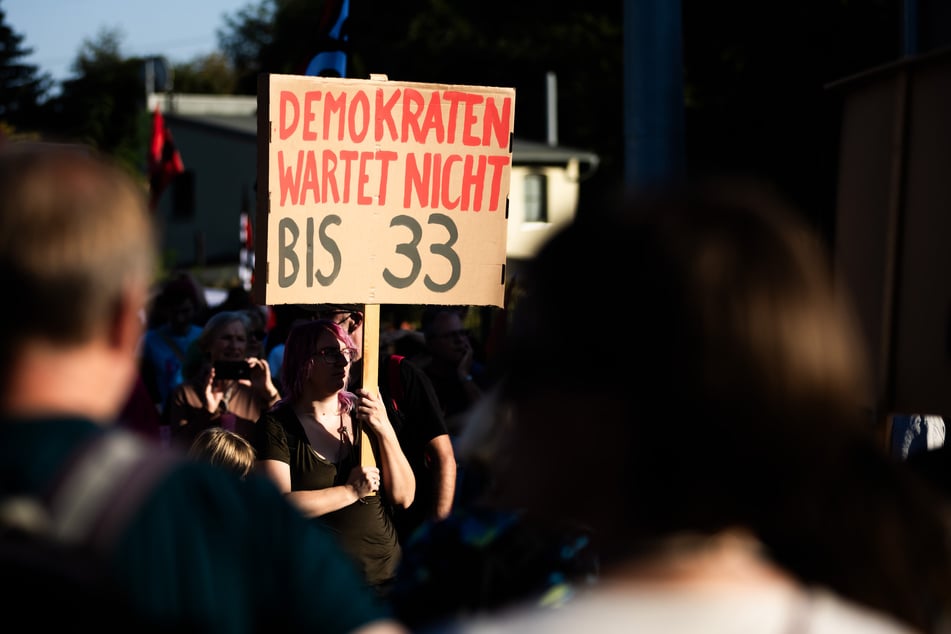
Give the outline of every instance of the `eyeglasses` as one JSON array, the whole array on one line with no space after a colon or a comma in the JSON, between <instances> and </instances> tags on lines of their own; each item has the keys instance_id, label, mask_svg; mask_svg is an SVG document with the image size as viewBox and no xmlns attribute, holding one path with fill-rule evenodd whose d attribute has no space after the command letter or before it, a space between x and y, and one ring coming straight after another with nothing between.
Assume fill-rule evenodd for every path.
<instances>
[{"instance_id":1,"label":"eyeglasses","mask_svg":"<svg viewBox=\"0 0 951 634\"><path fill-rule=\"evenodd\" d=\"M343 325L350 320L346 327L351 335L362 322L364 318L364 314L358 311L340 310L328 310L316 313L320 319L327 319L339 325Z\"/></svg>"},{"instance_id":2,"label":"eyeglasses","mask_svg":"<svg viewBox=\"0 0 951 634\"><path fill-rule=\"evenodd\" d=\"M318 350L314 357L323 360L323 362L329 365L336 365L342 360L347 363L351 363L357 351L352 348L346 348L342 349L334 347L329 347Z\"/></svg>"}]
</instances>

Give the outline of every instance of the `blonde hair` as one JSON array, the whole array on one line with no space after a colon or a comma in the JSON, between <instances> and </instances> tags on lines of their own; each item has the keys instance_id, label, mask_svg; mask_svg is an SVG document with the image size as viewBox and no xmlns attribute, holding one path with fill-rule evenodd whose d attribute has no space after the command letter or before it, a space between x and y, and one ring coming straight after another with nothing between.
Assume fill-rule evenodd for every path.
<instances>
[{"instance_id":1,"label":"blonde hair","mask_svg":"<svg viewBox=\"0 0 951 634\"><path fill-rule=\"evenodd\" d=\"M255 460L255 451L249 442L238 434L222 427L212 427L202 431L194 440L190 446L188 453L189 457L223 467L234 472L243 478L250 472Z\"/></svg>"}]
</instances>

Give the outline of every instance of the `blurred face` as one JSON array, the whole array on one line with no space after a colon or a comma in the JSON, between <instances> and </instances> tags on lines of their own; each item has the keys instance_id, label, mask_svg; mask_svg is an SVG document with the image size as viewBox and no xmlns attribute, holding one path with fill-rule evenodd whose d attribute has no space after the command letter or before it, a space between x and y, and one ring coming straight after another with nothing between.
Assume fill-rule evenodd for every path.
<instances>
[{"instance_id":1,"label":"blurred face","mask_svg":"<svg viewBox=\"0 0 951 634\"><path fill-rule=\"evenodd\" d=\"M313 355L314 361L310 375L310 382L321 391L338 391L347 387L351 362L356 352L328 332L323 332L317 340L316 349Z\"/></svg>"},{"instance_id":2,"label":"blurred face","mask_svg":"<svg viewBox=\"0 0 951 634\"><path fill-rule=\"evenodd\" d=\"M438 315L434 320L431 331L426 340L433 356L441 360L451 363L458 363L469 350L470 346L468 331L464 328L461 317L455 313L448 312Z\"/></svg>"},{"instance_id":3,"label":"blurred face","mask_svg":"<svg viewBox=\"0 0 951 634\"><path fill-rule=\"evenodd\" d=\"M170 307L168 315L169 322L173 331L182 333L186 332L188 328L191 324L196 312L196 308L191 299L184 299L178 304Z\"/></svg>"},{"instance_id":4,"label":"blurred face","mask_svg":"<svg viewBox=\"0 0 951 634\"><path fill-rule=\"evenodd\" d=\"M247 350L247 334L243 323L239 321L233 321L223 326L212 340L210 345L209 354L213 362L223 360L236 361L245 359Z\"/></svg>"}]
</instances>

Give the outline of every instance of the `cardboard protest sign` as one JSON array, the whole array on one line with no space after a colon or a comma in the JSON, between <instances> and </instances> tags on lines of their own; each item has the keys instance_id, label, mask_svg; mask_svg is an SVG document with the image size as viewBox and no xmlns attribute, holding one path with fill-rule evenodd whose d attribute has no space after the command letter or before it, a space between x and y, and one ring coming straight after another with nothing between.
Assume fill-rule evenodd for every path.
<instances>
[{"instance_id":1,"label":"cardboard protest sign","mask_svg":"<svg viewBox=\"0 0 951 634\"><path fill-rule=\"evenodd\" d=\"M515 89L470 86L271 74L261 76L258 98L258 200L255 296L260 304L328 302L483 305L502 306L505 280L507 205L511 169Z\"/></svg>"}]
</instances>

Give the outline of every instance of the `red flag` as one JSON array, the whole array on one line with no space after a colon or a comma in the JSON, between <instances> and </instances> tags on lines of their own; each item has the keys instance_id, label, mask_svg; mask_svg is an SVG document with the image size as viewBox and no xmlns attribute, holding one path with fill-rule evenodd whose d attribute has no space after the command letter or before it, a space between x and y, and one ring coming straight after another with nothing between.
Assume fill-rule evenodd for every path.
<instances>
[{"instance_id":1,"label":"red flag","mask_svg":"<svg viewBox=\"0 0 951 634\"><path fill-rule=\"evenodd\" d=\"M155 209L162 193L175 177L185 171L184 165L180 154L175 145L170 131L165 123L164 118L157 105L153 117L153 125L151 142L148 157L148 164L150 176L150 189L151 209Z\"/></svg>"}]
</instances>

